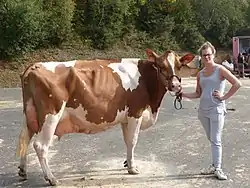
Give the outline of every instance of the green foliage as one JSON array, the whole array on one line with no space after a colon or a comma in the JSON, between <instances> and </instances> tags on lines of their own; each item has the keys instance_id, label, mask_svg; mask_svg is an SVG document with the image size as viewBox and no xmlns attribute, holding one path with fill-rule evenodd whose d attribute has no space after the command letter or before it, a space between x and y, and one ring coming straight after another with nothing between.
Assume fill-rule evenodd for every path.
<instances>
[{"instance_id":1,"label":"green foliage","mask_svg":"<svg viewBox=\"0 0 250 188\"><path fill-rule=\"evenodd\" d=\"M64 41L71 36L72 30L72 21L74 13L75 7L75 3L71 0L51 0L49 1L43 1L42 6L42 8L44 16L44 21L42 24L42 28L45 32L46 34L45 39L49 45L59 45Z\"/></svg>"},{"instance_id":2,"label":"green foliage","mask_svg":"<svg viewBox=\"0 0 250 188\"><path fill-rule=\"evenodd\" d=\"M21 54L31 51L39 47L43 47L45 44L54 45L54 44L58 45L68 37L71 33L71 20L73 15L74 9L74 3L70 0L55 0L51 1L29 0L10 0L6 1L0 1L0 55L1 59L10 57L14 57Z\"/></svg>"},{"instance_id":3,"label":"green foliage","mask_svg":"<svg viewBox=\"0 0 250 188\"><path fill-rule=\"evenodd\" d=\"M207 39L211 41L218 46L227 47L230 43L232 38L236 32L238 30L246 25L244 16L246 13L246 4L241 0L219 0L221 1L215 0L194 0L194 4L196 16L200 33Z\"/></svg>"},{"instance_id":4,"label":"green foliage","mask_svg":"<svg viewBox=\"0 0 250 188\"><path fill-rule=\"evenodd\" d=\"M146 33L148 32L138 30L131 26L130 31L131 32L127 32L123 37L123 38L122 42L124 46L129 46L134 48L143 50L147 48L156 49L154 50L160 51L164 51L167 49L175 49L175 50L179 49L179 47L177 43L175 41L172 36L168 36L170 35L169 32L161 33L161 35L155 35L155 36L150 33Z\"/></svg>"},{"instance_id":5,"label":"green foliage","mask_svg":"<svg viewBox=\"0 0 250 188\"><path fill-rule=\"evenodd\" d=\"M174 20L169 14L170 3L168 1L164 1L152 0L151 1L141 2L139 8L140 9L139 14L136 25L138 30L147 33L147 38L143 41L145 45L146 46L159 50L164 50L173 48L177 49L179 45L175 42L176 40L175 36L172 33L175 26Z\"/></svg>"},{"instance_id":6,"label":"green foliage","mask_svg":"<svg viewBox=\"0 0 250 188\"><path fill-rule=\"evenodd\" d=\"M188 0L178 0L172 7L171 15L174 19L175 25L173 32L174 37L175 36L177 41L182 47L182 48L194 51L203 43L205 39L204 38L200 33L197 26L197 22L195 16L192 5L192 2Z\"/></svg>"},{"instance_id":7,"label":"green foliage","mask_svg":"<svg viewBox=\"0 0 250 188\"><path fill-rule=\"evenodd\" d=\"M44 33L40 29L40 25L42 16L39 7L38 1L34 1L28 0L20 1L9 0L7 1L0 1L0 57L2 58L13 57L19 54L29 51L33 50L35 47L39 45L39 41L43 40Z\"/></svg>"},{"instance_id":8,"label":"green foliage","mask_svg":"<svg viewBox=\"0 0 250 188\"><path fill-rule=\"evenodd\" d=\"M157 51L162 51L167 49L196 51L199 46L207 39L217 47L231 47L232 37L238 33L244 33L249 35L250 26L250 0L166 0L162 1L156 0L53 0L0 0L0 59L12 57L41 48L52 46L60 46L63 44L72 44L76 41L86 46L90 45L95 48L100 49L107 49L117 46L130 47L140 49L152 48Z\"/></svg>"},{"instance_id":9,"label":"green foliage","mask_svg":"<svg viewBox=\"0 0 250 188\"><path fill-rule=\"evenodd\" d=\"M126 1L122 0L113 1L115 0L93 0L91 1L85 1L83 7L84 8L82 12L78 12L78 18L81 17L81 20L78 20L78 24L76 27L77 33L81 35L86 39L91 40L92 45L96 48L101 49L107 48L118 42L120 37L122 36L122 32L124 28L124 18L129 8L131 1L129 0Z\"/></svg>"}]
</instances>

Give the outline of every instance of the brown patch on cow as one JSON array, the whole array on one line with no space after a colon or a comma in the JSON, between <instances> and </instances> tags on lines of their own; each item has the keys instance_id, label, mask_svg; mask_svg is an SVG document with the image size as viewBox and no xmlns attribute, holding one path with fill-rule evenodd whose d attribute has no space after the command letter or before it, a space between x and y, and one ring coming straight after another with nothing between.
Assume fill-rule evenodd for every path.
<instances>
[{"instance_id":1,"label":"brown patch on cow","mask_svg":"<svg viewBox=\"0 0 250 188\"><path fill-rule=\"evenodd\" d=\"M65 81L65 77L67 73L60 72L60 76L54 74L50 71L46 70L41 64L34 64L27 69L24 74L22 78L22 82L23 92L23 97L24 111L26 115L28 121L29 127L35 127L35 117L32 116L33 121L29 121L29 115L27 112L27 102L32 99L31 108L34 104L36 111L36 118L39 126L38 130L35 128L36 132L39 131L42 125L47 114L54 114L58 113L61 108L62 102L67 100L67 96L66 89L63 83ZM63 70L67 72L66 68Z\"/></svg>"},{"instance_id":2,"label":"brown patch on cow","mask_svg":"<svg viewBox=\"0 0 250 188\"><path fill-rule=\"evenodd\" d=\"M164 83L160 81L159 74L157 70L149 63L146 61L140 61L139 66L139 70L141 75L140 82L140 87L136 89L138 90L139 94L136 100L134 97L131 101L132 105L134 100L138 102L136 103L140 103L140 101L144 101L145 104L141 104L137 105L142 109L145 110L148 104L152 108L152 113L156 113L158 110L163 97L164 97L165 92L167 91L165 85L164 87ZM134 113L131 114L135 115ZM142 114L137 114L140 115Z\"/></svg>"},{"instance_id":3,"label":"brown patch on cow","mask_svg":"<svg viewBox=\"0 0 250 188\"><path fill-rule=\"evenodd\" d=\"M68 101L66 107L69 107L75 109L81 105L88 112L86 116L86 120L92 123L99 124L103 122L104 120L109 123L114 121L116 114L117 110L124 110L125 104L122 100L126 91L122 87L118 75L113 73L111 69L107 67L107 63L104 67L97 66L95 63L91 66L87 66L83 69L76 69L72 68L66 82L66 87L70 93ZM80 87L82 89L76 89Z\"/></svg>"}]
</instances>

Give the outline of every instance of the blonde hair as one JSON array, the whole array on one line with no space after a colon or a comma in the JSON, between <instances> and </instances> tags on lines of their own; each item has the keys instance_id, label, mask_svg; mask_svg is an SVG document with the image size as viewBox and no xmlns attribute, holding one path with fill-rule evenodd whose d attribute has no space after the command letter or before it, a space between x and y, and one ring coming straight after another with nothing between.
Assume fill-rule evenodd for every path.
<instances>
[{"instance_id":1,"label":"blonde hair","mask_svg":"<svg viewBox=\"0 0 250 188\"><path fill-rule=\"evenodd\" d=\"M206 42L198 49L198 53L199 53L201 57L202 55L202 51L209 48L211 49L213 54L215 55L216 54L216 50L214 46L209 42L208 41Z\"/></svg>"}]
</instances>

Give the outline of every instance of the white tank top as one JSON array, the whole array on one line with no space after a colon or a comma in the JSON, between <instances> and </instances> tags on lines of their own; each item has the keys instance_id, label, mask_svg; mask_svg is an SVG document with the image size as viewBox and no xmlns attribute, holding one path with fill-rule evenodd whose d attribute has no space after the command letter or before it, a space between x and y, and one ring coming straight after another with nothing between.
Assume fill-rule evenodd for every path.
<instances>
[{"instance_id":1,"label":"white tank top","mask_svg":"<svg viewBox=\"0 0 250 188\"><path fill-rule=\"evenodd\" d=\"M199 111L200 110L207 113L221 113L226 112L225 101L221 101L212 95L214 90L218 90L220 93L224 94L226 80L220 80L219 67L216 67L212 74L209 76L205 76L204 73L204 68L200 73L200 86L202 91L200 99Z\"/></svg>"}]
</instances>

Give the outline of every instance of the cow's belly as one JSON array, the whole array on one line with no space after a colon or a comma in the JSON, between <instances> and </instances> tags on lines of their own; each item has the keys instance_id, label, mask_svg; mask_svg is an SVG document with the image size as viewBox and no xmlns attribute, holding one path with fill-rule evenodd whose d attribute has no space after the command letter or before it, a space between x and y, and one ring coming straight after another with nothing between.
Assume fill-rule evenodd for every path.
<instances>
[{"instance_id":1,"label":"cow's belly","mask_svg":"<svg viewBox=\"0 0 250 188\"><path fill-rule=\"evenodd\" d=\"M152 113L151 108L149 107L143 111L142 116L142 123L140 129L142 129L143 130L148 128L153 125L156 121L158 116L158 112L156 113Z\"/></svg>"},{"instance_id":2,"label":"cow's belly","mask_svg":"<svg viewBox=\"0 0 250 188\"><path fill-rule=\"evenodd\" d=\"M71 108L65 108L64 112L60 121L58 125L57 132L60 135L73 132L79 132L88 134L92 134L96 133L101 132L119 123L122 123L127 121L127 110L121 111L117 111L115 119L111 122L108 122L103 119L103 122L99 124L94 123L87 120L86 116L88 112L83 108L80 105L79 107L75 109Z\"/></svg>"}]
</instances>

